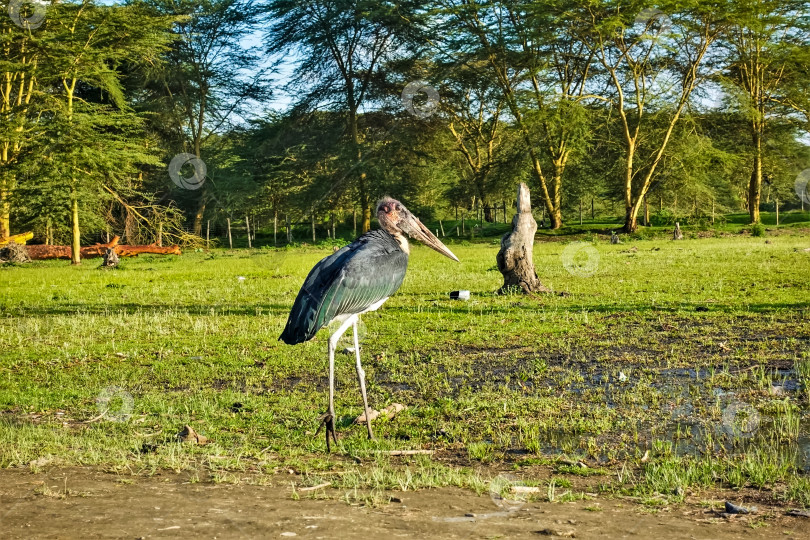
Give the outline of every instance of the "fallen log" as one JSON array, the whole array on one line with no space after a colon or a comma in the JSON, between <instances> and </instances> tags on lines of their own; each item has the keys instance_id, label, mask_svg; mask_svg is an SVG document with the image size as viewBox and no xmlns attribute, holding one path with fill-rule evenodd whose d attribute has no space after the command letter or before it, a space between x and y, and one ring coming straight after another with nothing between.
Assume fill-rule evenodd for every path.
<instances>
[{"instance_id":1,"label":"fallen log","mask_svg":"<svg viewBox=\"0 0 810 540\"><path fill-rule=\"evenodd\" d=\"M32 260L60 259L71 259L71 246L43 245L31 245L26 247ZM103 244L96 244L80 248L81 258L89 258L103 256L107 248L116 248L121 237L115 236L109 243Z\"/></svg>"},{"instance_id":2,"label":"fallen log","mask_svg":"<svg viewBox=\"0 0 810 540\"><path fill-rule=\"evenodd\" d=\"M118 245L119 237L115 236L109 243L86 246L80 249L81 258L94 258L104 256L108 248L113 248L119 257L132 257L141 254L165 254L178 255L182 253L178 245L162 247L153 244L147 245ZM26 247L32 260L62 259L71 259L71 250L69 246L31 245Z\"/></svg>"},{"instance_id":3,"label":"fallen log","mask_svg":"<svg viewBox=\"0 0 810 540\"><path fill-rule=\"evenodd\" d=\"M33 232L25 232L27 233L22 233L3 238L0 238L0 246L3 246L7 244L12 241L18 244L24 245L27 241L33 239Z\"/></svg>"},{"instance_id":4,"label":"fallen log","mask_svg":"<svg viewBox=\"0 0 810 540\"><path fill-rule=\"evenodd\" d=\"M176 255L181 255L182 253L178 245L176 245L161 247L154 244L148 245L119 245L115 247L116 254L123 257L129 257L136 256L140 254L153 254Z\"/></svg>"}]
</instances>

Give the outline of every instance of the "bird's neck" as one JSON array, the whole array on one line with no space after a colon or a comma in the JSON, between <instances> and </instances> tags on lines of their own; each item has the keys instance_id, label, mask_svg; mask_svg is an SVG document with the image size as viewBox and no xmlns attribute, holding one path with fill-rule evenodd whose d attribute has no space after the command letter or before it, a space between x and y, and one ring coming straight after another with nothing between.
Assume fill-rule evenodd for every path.
<instances>
[{"instance_id":1,"label":"bird's neck","mask_svg":"<svg viewBox=\"0 0 810 540\"><path fill-rule=\"evenodd\" d=\"M393 236L400 246L400 248L405 254L409 255L409 244L406 236L400 232L392 233L392 237Z\"/></svg>"}]
</instances>

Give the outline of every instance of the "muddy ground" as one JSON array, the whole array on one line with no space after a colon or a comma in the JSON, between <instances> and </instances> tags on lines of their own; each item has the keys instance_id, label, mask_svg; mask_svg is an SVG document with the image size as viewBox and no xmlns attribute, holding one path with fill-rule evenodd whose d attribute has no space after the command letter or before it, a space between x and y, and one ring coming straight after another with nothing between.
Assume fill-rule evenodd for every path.
<instances>
[{"instance_id":1,"label":"muddy ground","mask_svg":"<svg viewBox=\"0 0 810 540\"><path fill-rule=\"evenodd\" d=\"M487 493L481 496L466 490L448 488L392 493L393 502L375 507L348 504L340 490L324 490L291 496L296 477L274 476L271 486L193 483L178 475L122 476L91 469L58 469L37 473L19 469L0 469L0 538L165 538L186 537L209 538L359 538L365 540L390 537L405 538L652 538L715 539L750 538L810 538L810 518L784 516L781 510L764 508L755 516L722 517L705 505L693 503L661 508L654 512L631 500L598 498L594 500L552 504L530 502L508 512L497 505Z\"/></svg>"}]
</instances>

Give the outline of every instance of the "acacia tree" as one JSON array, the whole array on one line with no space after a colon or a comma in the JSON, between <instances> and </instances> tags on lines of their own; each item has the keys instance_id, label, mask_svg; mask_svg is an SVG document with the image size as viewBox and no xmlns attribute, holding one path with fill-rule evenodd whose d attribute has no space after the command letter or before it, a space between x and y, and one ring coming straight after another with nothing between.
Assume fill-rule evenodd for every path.
<instances>
[{"instance_id":1,"label":"acacia tree","mask_svg":"<svg viewBox=\"0 0 810 540\"><path fill-rule=\"evenodd\" d=\"M609 102L622 132L623 169L621 182L625 209L624 232L634 232L637 228L637 216L652 185L677 125L696 87L711 75L705 63L709 50L727 25L722 17L723 7L696 0L661 5L669 14L653 10L647 2L626 3L608 0L583 4L578 16L587 19L586 33L581 36L599 62L602 72L599 76L608 82L605 97ZM642 9L648 9L646 17Z\"/></svg>"},{"instance_id":2,"label":"acacia tree","mask_svg":"<svg viewBox=\"0 0 810 540\"><path fill-rule=\"evenodd\" d=\"M117 191L128 187L140 164L156 164L158 159L147 151L139 137L142 121L129 109L122 89L120 67L126 63L156 62L168 39L165 21L151 16L138 5L122 6L98 6L91 0L85 0L79 3L54 5L48 12L47 31L42 34L40 44L42 52L40 82L45 88L43 95L45 111L39 121L44 134L41 176L64 191L70 207L72 264L79 264L81 239L80 206L98 207L100 201L110 197L121 199Z\"/></svg>"},{"instance_id":3,"label":"acacia tree","mask_svg":"<svg viewBox=\"0 0 810 540\"><path fill-rule=\"evenodd\" d=\"M174 18L172 32L174 39L169 50L162 57L162 63L142 82L138 109L150 113L150 127L166 143L167 159L177 152L190 152L200 159L209 146L208 153L222 155L221 149L212 147L227 140L223 135L243 121L254 117L270 94L270 71L259 48L248 41L259 24L259 8L254 0L144 0L155 14ZM210 182L206 182L199 191L193 193L193 233L200 236L206 208L212 197ZM161 171L161 178L166 179L165 171Z\"/></svg>"},{"instance_id":4,"label":"acacia tree","mask_svg":"<svg viewBox=\"0 0 810 540\"><path fill-rule=\"evenodd\" d=\"M3 16L0 20L0 49L3 55L0 61L0 229L0 239L11 235L10 225L11 203L12 194L17 184L21 153L30 134L31 121L29 115L32 97L37 89L36 76L40 52L35 42L33 33L38 30L31 28L21 29L13 23L11 17Z\"/></svg>"},{"instance_id":5,"label":"acacia tree","mask_svg":"<svg viewBox=\"0 0 810 540\"><path fill-rule=\"evenodd\" d=\"M747 192L747 204L751 223L759 222L763 177L764 147L769 119L775 116L789 117L798 112L807 118L809 111L806 88L807 63L810 58L810 42L807 35L810 30L810 2L790 0L744 0L736 3L731 14L731 22L722 42L727 52L727 69L722 80L730 83L741 103L741 108L748 118L752 163Z\"/></svg>"},{"instance_id":6,"label":"acacia tree","mask_svg":"<svg viewBox=\"0 0 810 540\"><path fill-rule=\"evenodd\" d=\"M440 27L447 56L458 58L458 63L480 65L488 70L500 90L504 104L524 141L534 178L539 186L541 198L550 218L552 228L562 227L561 199L564 173L572 153L586 140L581 103L596 97L585 93L594 54L574 38L574 20L567 19L563 1L551 0L530 3L513 1L486 2L473 0L438 0L438 20L443 21Z\"/></svg>"},{"instance_id":7,"label":"acacia tree","mask_svg":"<svg viewBox=\"0 0 810 540\"><path fill-rule=\"evenodd\" d=\"M268 0L266 13L268 26L266 42L268 52L281 56L293 52L295 69L287 90L296 95L302 95L297 104L299 108L306 110L322 107L342 112L345 116L346 137L351 147L351 158L344 168L355 180L355 187L362 214L362 231L368 231L370 227L372 198L374 190L364 166L364 136L359 125L359 116L363 109L372 103L374 86L378 79L385 79L384 66L407 54L420 32L424 17L420 2L408 0L395 3L382 3L371 0L315 0L304 2L293 0Z\"/></svg>"},{"instance_id":8,"label":"acacia tree","mask_svg":"<svg viewBox=\"0 0 810 540\"><path fill-rule=\"evenodd\" d=\"M465 66L459 66L450 73L451 77L444 87L450 89L450 94L443 101L445 111L449 118L447 127L453 137L456 149L462 157L464 166L462 175L473 194L473 199L477 198L482 204L485 221L493 222L492 196L497 192L494 183L496 169L499 164L506 125L501 121L505 102L499 92L493 92L488 81L478 76L478 70L469 69Z\"/></svg>"},{"instance_id":9,"label":"acacia tree","mask_svg":"<svg viewBox=\"0 0 810 540\"><path fill-rule=\"evenodd\" d=\"M257 189L251 196L251 201L260 208L264 207L267 211L266 217L272 218L276 240L280 220L293 224L300 216L312 213L313 204L320 200L334 200L339 194L333 191L334 179L340 158L340 139L345 124L342 116L335 113L320 111L305 113L301 111L292 111L286 115L271 116L267 121L256 122L243 151L246 161L250 162Z\"/></svg>"}]
</instances>

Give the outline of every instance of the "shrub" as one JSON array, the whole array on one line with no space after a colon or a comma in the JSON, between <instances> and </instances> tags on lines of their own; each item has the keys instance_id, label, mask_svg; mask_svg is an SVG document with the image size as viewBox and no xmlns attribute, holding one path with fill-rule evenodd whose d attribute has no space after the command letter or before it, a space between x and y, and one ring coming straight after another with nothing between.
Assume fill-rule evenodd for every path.
<instances>
[{"instance_id":1,"label":"shrub","mask_svg":"<svg viewBox=\"0 0 810 540\"><path fill-rule=\"evenodd\" d=\"M658 227L663 226L674 225L675 221L674 214L668 209L662 209L652 215L650 219L651 224Z\"/></svg>"}]
</instances>

